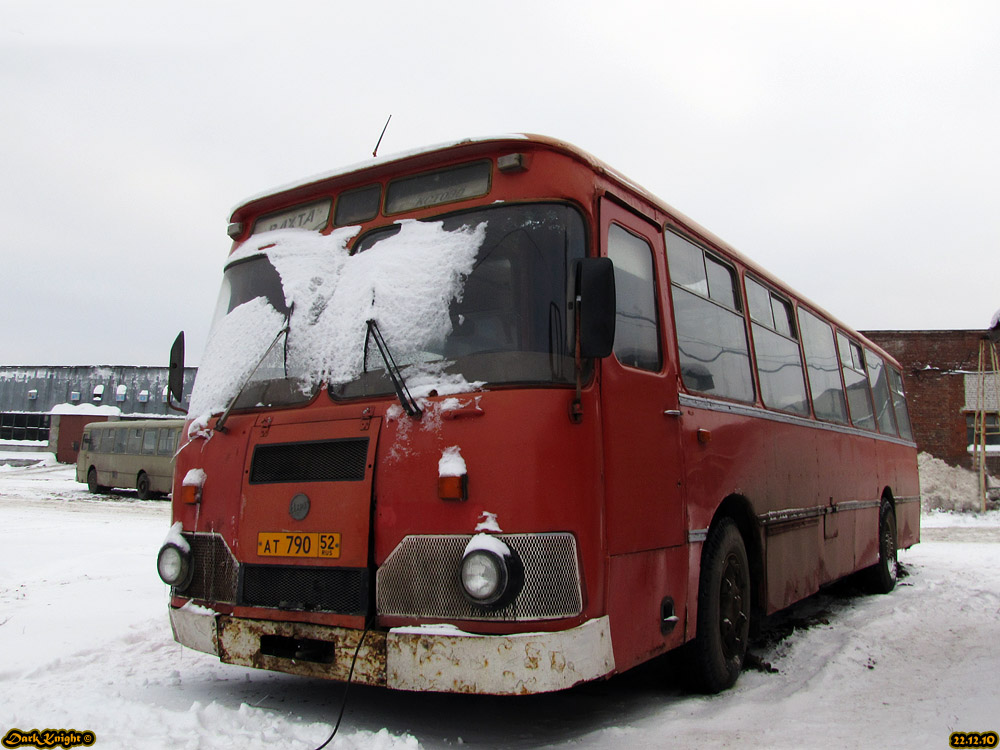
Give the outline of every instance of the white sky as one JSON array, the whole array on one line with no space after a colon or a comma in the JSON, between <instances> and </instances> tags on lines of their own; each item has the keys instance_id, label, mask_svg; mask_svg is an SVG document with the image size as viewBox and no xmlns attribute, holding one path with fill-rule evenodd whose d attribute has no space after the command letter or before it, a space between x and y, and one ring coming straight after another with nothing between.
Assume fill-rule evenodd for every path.
<instances>
[{"instance_id":1,"label":"white sky","mask_svg":"<svg viewBox=\"0 0 1000 750\"><path fill-rule=\"evenodd\" d=\"M1000 304L1000 144L1000 4L992 0L765 1L508 0L502 3L444 2L265 2L0 1L0 224L4 229L0 276L5 325L0 326L0 364L164 364L175 332L186 329L190 365L199 362L229 242L226 231L230 209L249 194L368 158L388 114L392 113L381 155L472 135L532 131L568 140L606 161L756 260L857 329L985 328Z\"/></svg>"}]
</instances>

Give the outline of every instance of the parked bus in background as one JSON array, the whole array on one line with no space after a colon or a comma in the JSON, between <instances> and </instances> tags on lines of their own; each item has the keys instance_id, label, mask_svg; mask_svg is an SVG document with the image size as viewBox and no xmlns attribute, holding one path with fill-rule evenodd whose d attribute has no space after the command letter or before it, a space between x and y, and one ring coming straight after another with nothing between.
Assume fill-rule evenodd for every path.
<instances>
[{"instance_id":1,"label":"parked bus in background","mask_svg":"<svg viewBox=\"0 0 1000 750\"><path fill-rule=\"evenodd\" d=\"M594 158L567 144L531 135L455 143L318 177L249 199L234 210L228 232L234 241L176 464L172 527L157 559L160 576L172 587L169 614L176 640L235 664L401 689L506 694L553 691L616 674L684 645L702 690L714 692L733 685L743 665L751 623L862 569L876 590L887 592L895 586L897 549L919 541L917 460L899 367L886 353L686 217Z\"/></svg>"},{"instance_id":2,"label":"parked bus in background","mask_svg":"<svg viewBox=\"0 0 1000 750\"><path fill-rule=\"evenodd\" d=\"M148 420L95 422L85 425L77 461L76 478L77 482L87 482L90 493L98 493L113 488L135 489L140 499L144 500L157 495L165 495L171 491L174 456L184 421L175 419L171 420L156 419Z\"/></svg>"}]
</instances>

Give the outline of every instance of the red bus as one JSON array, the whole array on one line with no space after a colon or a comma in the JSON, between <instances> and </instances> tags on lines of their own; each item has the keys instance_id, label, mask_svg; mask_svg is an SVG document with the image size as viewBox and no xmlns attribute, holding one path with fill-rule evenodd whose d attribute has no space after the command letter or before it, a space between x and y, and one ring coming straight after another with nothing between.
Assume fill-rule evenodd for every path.
<instances>
[{"instance_id":1,"label":"red bus","mask_svg":"<svg viewBox=\"0 0 1000 750\"><path fill-rule=\"evenodd\" d=\"M516 694L552 691L614 675L683 645L705 692L728 688L742 669L751 623L859 570L883 593L895 586L897 552L920 539L916 456L899 365L884 352L701 227L599 161L566 143L532 135L466 141L356 166L256 196L234 209L228 234L234 241L176 464L171 531L157 559L160 576L172 587L169 614L176 640L233 664L408 690Z\"/></svg>"}]
</instances>

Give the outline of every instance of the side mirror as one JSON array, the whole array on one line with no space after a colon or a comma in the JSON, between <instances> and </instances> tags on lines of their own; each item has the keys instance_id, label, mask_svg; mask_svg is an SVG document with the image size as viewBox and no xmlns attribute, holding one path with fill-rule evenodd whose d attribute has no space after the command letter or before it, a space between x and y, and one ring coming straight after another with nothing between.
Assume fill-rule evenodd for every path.
<instances>
[{"instance_id":1,"label":"side mirror","mask_svg":"<svg viewBox=\"0 0 1000 750\"><path fill-rule=\"evenodd\" d=\"M616 292L613 262L608 258L584 258L577 264L577 303L579 307L579 335L581 356L602 358L610 355L613 349L616 324Z\"/></svg>"},{"instance_id":2,"label":"side mirror","mask_svg":"<svg viewBox=\"0 0 1000 750\"><path fill-rule=\"evenodd\" d=\"M182 403L183 398L185 347L185 339L183 330L177 336L170 350L170 356L168 382L168 406L172 409L186 413L184 409L172 402Z\"/></svg>"}]
</instances>

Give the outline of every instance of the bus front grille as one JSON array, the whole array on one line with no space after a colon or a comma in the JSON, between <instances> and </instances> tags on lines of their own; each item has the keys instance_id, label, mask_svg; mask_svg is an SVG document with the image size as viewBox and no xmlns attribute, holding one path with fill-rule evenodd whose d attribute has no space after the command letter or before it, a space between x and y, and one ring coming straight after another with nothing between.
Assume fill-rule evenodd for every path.
<instances>
[{"instance_id":1,"label":"bus front grille","mask_svg":"<svg viewBox=\"0 0 1000 750\"><path fill-rule=\"evenodd\" d=\"M235 603L238 577L238 565L222 537L216 534L183 534L191 548L192 574L190 582L184 589L174 588L177 593L189 598L211 602Z\"/></svg>"},{"instance_id":2,"label":"bus front grille","mask_svg":"<svg viewBox=\"0 0 1000 750\"><path fill-rule=\"evenodd\" d=\"M265 445L259 445L254 449L249 478L250 484L292 482L316 482L361 481L365 478L369 439L364 437L321 441Z\"/></svg>"},{"instance_id":3,"label":"bus front grille","mask_svg":"<svg viewBox=\"0 0 1000 750\"><path fill-rule=\"evenodd\" d=\"M355 615L364 615L368 608L368 570L364 568L316 568L293 566L250 565L242 565L239 601L240 605L302 611L313 611Z\"/></svg>"},{"instance_id":4,"label":"bus front grille","mask_svg":"<svg viewBox=\"0 0 1000 750\"><path fill-rule=\"evenodd\" d=\"M575 538L570 533L541 533L537 534L496 534L519 557L524 569L524 584L518 596L508 606L492 611L486 611L470 603L463 594L459 574L463 553L472 536L426 535L405 537L376 572L376 596L378 612L384 615L476 620L521 621L553 619L576 616L582 611L582 591Z\"/></svg>"}]
</instances>

